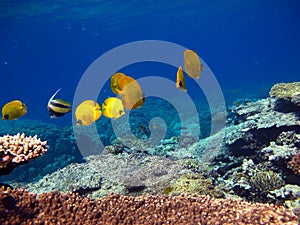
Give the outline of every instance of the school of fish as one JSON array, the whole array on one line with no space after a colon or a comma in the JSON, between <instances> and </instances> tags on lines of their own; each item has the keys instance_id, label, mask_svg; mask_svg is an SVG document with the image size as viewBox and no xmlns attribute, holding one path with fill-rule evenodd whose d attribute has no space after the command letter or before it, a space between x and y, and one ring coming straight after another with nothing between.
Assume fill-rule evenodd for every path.
<instances>
[{"instance_id":1,"label":"school of fish","mask_svg":"<svg viewBox=\"0 0 300 225\"><path fill-rule=\"evenodd\" d=\"M131 110L139 108L145 103L145 96L139 83L134 78L123 73L117 72L111 78L110 83L110 87L113 93L119 95L120 98L116 97L109 97L105 99L101 106L95 100L86 100L82 102L77 106L75 111L76 125L79 126L87 126L94 123L103 115L108 118L113 119L117 119L125 115L125 108ZM70 102L55 97L59 93L61 89L58 89L49 99L47 106L50 118L56 118L61 117L70 112L71 112L71 106ZM203 69L203 66L197 53L192 50L185 50L184 55L184 68L189 77L199 79L201 73ZM15 120L23 116L27 113L27 107L21 100L14 100L5 104L2 108L2 120ZM184 72L181 65L179 66L177 71L176 80L176 88L180 89L187 92Z\"/></svg>"}]
</instances>

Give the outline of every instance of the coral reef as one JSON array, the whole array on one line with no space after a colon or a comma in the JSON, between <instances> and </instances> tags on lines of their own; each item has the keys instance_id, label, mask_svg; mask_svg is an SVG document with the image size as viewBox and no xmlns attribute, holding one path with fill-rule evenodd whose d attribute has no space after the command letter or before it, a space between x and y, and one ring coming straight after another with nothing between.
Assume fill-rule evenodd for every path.
<instances>
[{"instance_id":1,"label":"coral reef","mask_svg":"<svg viewBox=\"0 0 300 225\"><path fill-rule=\"evenodd\" d=\"M40 171L38 179L30 183L25 183L14 186L20 187L24 185L30 191L35 192L46 198L47 192L56 191L49 194L49 198L66 196L63 192L72 192L77 194L68 194L73 197L62 197L69 199L74 198L80 202L89 201L88 205L115 204L115 201L134 202L143 208L145 202L166 202L169 208L177 198L186 203L190 197L177 196L183 193L214 196L216 198L225 197L240 197L248 201L281 205L293 210L296 215L300 215L300 174L299 169L300 155L300 128L298 84L293 84L296 88L293 93L289 85L275 85L270 92L271 97L256 101L244 100L231 106L229 110L226 128L206 138L195 138L190 131L193 127L183 125L175 121L170 120L169 112L164 115L168 117L168 129L164 140L160 140L155 145L151 141L151 131L147 125L150 119L142 116L146 109L139 109L134 112L138 116L130 124L130 128L137 138L125 136L116 138L111 127L105 128L108 133L92 136L89 130L84 128L79 130L79 139L83 141L88 140L92 154L99 154L99 146L94 145L96 138L100 137L104 142L113 144L105 147L102 155L91 155L85 158L85 163L78 163L79 155L71 128L62 128L52 127L48 129L41 128L42 138L49 139L50 148L48 152L51 157L47 157L44 162L25 171L21 171L23 178L26 174ZM240 208L242 203L238 200L226 199L215 199L193 195L193 207L197 206L197 199L202 202L205 209L209 210L208 202L214 207L222 202L225 208L213 208L218 212L228 212L223 224L238 223L237 218L241 219L245 223L253 219L250 224L289 224L275 219L275 214L268 216L272 221L259 217L255 220L253 207L260 204L247 205L253 212L250 217L244 217ZM210 214L201 207L201 213L214 216L194 217L192 212L181 211L187 220L204 224L215 224L212 218L218 218L215 212ZM6 194L2 203L7 213L20 209L18 201L14 194ZM95 208L101 212L95 221L113 221L101 216L106 214L103 209ZM134 221L135 217L130 218L118 212L118 221ZM156 195L169 194L169 196L156 196L140 197L145 194ZM228 202L239 205L228 209ZM104 126L104 122L98 121L97 128ZM129 196L123 197L109 194L116 193ZM229 214L230 210L234 213L237 208L239 214ZM53 173L45 175L61 167L65 167ZM38 196L34 205L38 205L40 201ZM159 125L154 124L153 130L158 129ZM70 221L82 219L75 216ZM122 130L123 125L119 123L118 128ZM23 195L25 191L15 190ZM26 196L35 196L26 192ZM155 218L165 219L159 215ZM155 213L155 205L151 210ZM160 110L154 113L162 114ZM33 217L37 219L38 212ZM141 196L136 199L132 196ZM149 221L154 218L147 217ZM149 101L149 106L154 102ZM210 217L210 222L205 221Z\"/></svg>"},{"instance_id":2,"label":"coral reef","mask_svg":"<svg viewBox=\"0 0 300 225\"><path fill-rule=\"evenodd\" d=\"M0 137L0 175L4 175L8 174L15 168L20 165L28 163L29 161L38 157L42 155L48 150L47 141L42 141L36 136L31 136L27 137L24 133L22 134L18 133L17 135L7 135Z\"/></svg>"},{"instance_id":3,"label":"coral reef","mask_svg":"<svg viewBox=\"0 0 300 225\"><path fill-rule=\"evenodd\" d=\"M28 136L34 136L36 135L43 140L47 140L48 152L41 157L37 158L30 163L22 166L22 168L16 168L8 175L0 178L4 181L10 182L13 180L21 182L29 182L39 177L50 173L69 164L73 162L83 162L82 157L77 147L71 127L60 127L50 124L39 121L22 119L20 120L12 121L14 125L8 127L9 123L1 124L0 129L0 136L8 133L11 134L24 133Z\"/></svg>"},{"instance_id":4,"label":"coral reef","mask_svg":"<svg viewBox=\"0 0 300 225\"><path fill-rule=\"evenodd\" d=\"M30 191L39 193L45 191L59 190L64 192L73 191L77 191L82 188L81 192L93 197L107 196L111 192L122 194L139 195L147 193L152 194L161 194L168 185L172 181L191 171L191 170L183 167L182 162L165 159L156 156L152 156L140 154L136 154L123 152L123 153L116 155L111 154L93 155L86 158L87 162L82 164L74 163L56 172L45 176L37 181L38 182L28 183L26 186Z\"/></svg>"},{"instance_id":5,"label":"coral reef","mask_svg":"<svg viewBox=\"0 0 300 225\"><path fill-rule=\"evenodd\" d=\"M180 177L171 185L172 189L169 193L173 195L179 195L183 193L189 194L208 195L216 198L220 198L223 197L223 193L215 189L213 184L211 180L207 178L200 174L190 173L188 173Z\"/></svg>"},{"instance_id":6,"label":"coral reef","mask_svg":"<svg viewBox=\"0 0 300 225\"><path fill-rule=\"evenodd\" d=\"M270 96L276 99L276 110L285 112L296 111L300 109L300 82L296 82L292 83L283 83L275 84L272 88L270 92Z\"/></svg>"},{"instance_id":7,"label":"coral reef","mask_svg":"<svg viewBox=\"0 0 300 225\"><path fill-rule=\"evenodd\" d=\"M25 224L33 223L38 224L149 224L246 224L277 224L295 225L299 223L292 211L274 205L262 204L256 203L252 204L231 198L227 199L216 199L206 196L191 195L171 196L154 196L150 195L137 197L123 196L113 194L106 198L101 198L97 200L92 200L89 198L82 198L77 194L71 193L67 194L55 192L43 193L37 196L23 189L7 190L2 189L0 192L0 223L4 225Z\"/></svg>"},{"instance_id":8,"label":"coral reef","mask_svg":"<svg viewBox=\"0 0 300 225\"><path fill-rule=\"evenodd\" d=\"M298 157L300 145L300 132L299 109L292 101L293 96L298 95L296 90L292 91L288 86L288 93L282 93L283 89L275 85L270 93L270 97L253 102L249 101L233 105L230 110L228 125L225 129L226 136L221 148L213 162L208 168L205 174L211 178L216 188L224 191L225 196L239 196L250 201L261 202L271 202L284 205L291 208L298 208L300 200L298 193L300 184L300 177L298 173ZM201 140L193 147L197 154L201 163L201 157L207 148L205 144L214 136ZM299 83L293 85L298 88ZM293 108L290 104L294 104Z\"/></svg>"},{"instance_id":9,"label":"coral reef","mask_svg":"<svg viewBox=\"0 0 300 225\"><path fill-rule=\"evenodd\" d=\"M250 177L249 179L249 183L252 188L259 192L265 193L269 193L268 192L284 186L285 182L284 181L279 174L272 171L258 171L260 172L256 172L255 175Z\"/></svg>"},{"instance_id":10,"label":"coral reef","mask_svg":"<svg viewBox=\"0 0 300 225\"><path fill-rule=\"evenodd\" d=\"M78 192L83 195L90 192L100 189L103 184L103 178L100 173L96 170L83 164L72 164L68 166L53 173L45 175L43 178L36 182L28 184L28 189L34 190L39 194L46 191L50 192L54 190L68 192Z\"/></svg>"},{"instance_id":11,"label":"coral reef","mask_svg":"<svg viewBox=\"0 0 300 225\"><path fill-rule=\"evenodd\" d=\"M294 82L292 83L280 83L276 84L271 88L270 93L269 93L271 97L285 99L289 98L291 99L292 97L300 92L300 82Z\"/></svg>"},{"instance_id":12,"label":"coral reef","mask_svg":"<svg viewBox=\"0 0 300 225\"><path fill-rule=\"evenodd\" d=\"M300 153L295 154L293 157L292 157L288 163L288 166L292 169L294 173L300 175Z\"/></svg>"}]
</instances>

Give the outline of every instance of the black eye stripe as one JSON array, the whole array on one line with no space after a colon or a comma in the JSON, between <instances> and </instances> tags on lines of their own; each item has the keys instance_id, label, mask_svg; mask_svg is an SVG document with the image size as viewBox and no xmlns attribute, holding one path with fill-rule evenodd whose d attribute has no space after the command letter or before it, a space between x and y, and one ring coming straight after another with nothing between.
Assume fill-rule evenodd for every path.
<instances>
[{"instance_id":1,"label":"black eye stripe","mask_svg":"<svg viewBox=\"0 0 300 225\"><path fill-rule=\"evenodd\" d=\"M81 125L82 125L82 120L77 120L77 123Z\"/></svg>"},{"instance_id":2,"label":"black eye stripe","mask_svg":"<svg viewBox=\"0 0 300 225\"><path fill-rule=\"evenodd\" d=\"M65 108L70 108L70 106L64 105L60 103L56 103L52 102L49 104L56 107Z\"/></svg>"}]
</instances>

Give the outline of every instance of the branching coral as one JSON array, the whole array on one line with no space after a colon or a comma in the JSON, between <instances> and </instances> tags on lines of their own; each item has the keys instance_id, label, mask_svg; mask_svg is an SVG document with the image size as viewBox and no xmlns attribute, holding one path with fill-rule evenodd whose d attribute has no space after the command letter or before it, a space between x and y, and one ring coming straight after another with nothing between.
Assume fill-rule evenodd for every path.
<instances>
[{"instance_id":1,"label":"branching coral","mask_svg":"<svg viewBox=\"0 0 300 225\"><path fill-rule=\"evenodd\" d=\"M262 192L263 193L267 193L272 190L277 189L283 186L285 183L279 174L272 171L260 171L256 173L255 174L255 175L250 177L249 182L251 187L258 191Z\"/></svg>"},{"instance_id":2,"label":"branching coral","mask_svg":"<svg viewBox=\"0 0 300 225\"><path fill-rule=\"evenodd\" d=\"M155 196L151 195L138 197L116 195L112 194L107 198L101 198L97 200L92 200L89 198L82 198L77 194L71 193L67 194L55 192L43 193L38 196L30 193L24 189L6 190L2 188L0 191L0 223L4 225L8 224L12 225L17 224L87 224L183 224L221 224L225 225L234 224L277 224L294 225L298 224L297 218L292 211L275 205L261 204L257 203L253 204L232 198L226 199L216 199L205 196L192 195L170 196Z\"/></svg>"},{"instance_id":3,"label":"branching coral","mask_svg":"<svg viewBox=\"0 0 300 225\"><path fill-rule=\"evenodd\" d=\"M6 135L0 138L0 175L8 174L16 167L42 155L47 151L48 147L46 141L41 141L37 136L33 136L26 137L24 133L22 134L18 133L18 134L13 136L11 135Z\"/></svg>"}]
</instances>

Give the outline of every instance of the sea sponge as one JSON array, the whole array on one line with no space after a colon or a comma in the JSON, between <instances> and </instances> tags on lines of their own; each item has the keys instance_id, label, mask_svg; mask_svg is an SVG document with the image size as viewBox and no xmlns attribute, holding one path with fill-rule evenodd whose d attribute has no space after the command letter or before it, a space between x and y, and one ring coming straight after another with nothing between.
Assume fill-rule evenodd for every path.
<instances>
[{"instance_id":1,"label":"sea sponge","mask_svg":"<svg viewBox=\"0 0 300 225\"><path fill-rule=\"evenodd\" d=\"M8 174L16 167L20 165L28 163L29 161L42 155L48 150L47 141L41 141L37 136L33 136L26 137L24 133L22 134L18 133L17 135L5 135L0 138L0 175L4 175Z\"/></svg>"}]
</instances>

